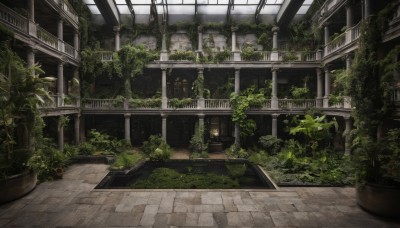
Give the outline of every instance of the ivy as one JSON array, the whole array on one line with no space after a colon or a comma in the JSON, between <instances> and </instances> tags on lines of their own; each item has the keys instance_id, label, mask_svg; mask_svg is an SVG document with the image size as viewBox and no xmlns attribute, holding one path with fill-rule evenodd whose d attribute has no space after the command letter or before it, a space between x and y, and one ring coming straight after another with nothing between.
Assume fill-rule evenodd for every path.
<instances>
[{"instance_id":1,"label":"ivy","mask_svg":"<svg viewBox=\"0 0 400 228\"><path fill-rule=\"evenodd\" d=\"M257 92L252 88L242 91L240 95L236 94L237 93L232 93L230 99L231 105L233 110L232 119L233 122L239 124L240 130L240 135L243 137L250 136L254 135L254 131L256 130L256 124L254 120L248 119L246 112L252 107L255 108L261 108L265 102L266 99L263 93Z\"/></svg>"},{"instance_id":2,"label":"ivy","mask_svg":"<svg viewBox=\"0 0 400 228\"><path fill-rule=\"evenodd\" d=\"M187 105L191 104L194 101L190 98L179 99L177 98L171 98L173 99L169 99L168 102L169 106L173 108L182 108L186 106Z\"/></svg>"},{"instance_id":3,"label":"ivy","mask_svg":"<svg viewBox=\"0 0 400 228\"><path fill-rule=\"evenodd\" d=\"M193 86L192 86L194 94L195 94L197 98L203 98L204 96L204 76L203 74L199 74L196 79L193 83Z\"/></svg>"},{"instance_id":4,"label":"ivy","mask_svg":"<svg viewBox=\"0 0 400 228\"><path fill-rule=\"evenodd\" d=\"M183 51L179 50L169 55L169 59L172 60L184 60L195 61L196 59L196 54L192 51Z\"/></svg>"},{"instance_id":5,"label":"ivy","mask_svg":"<svg viewBox=\"0 0 400 228\"><path fill-rule=\"evenodd\" d=\"M129 105L131 105L135 107L136 108L160 108L162 103L161 98L149 98L145 99L130 99L129 101Z\"/></svg>"}]
</instances>

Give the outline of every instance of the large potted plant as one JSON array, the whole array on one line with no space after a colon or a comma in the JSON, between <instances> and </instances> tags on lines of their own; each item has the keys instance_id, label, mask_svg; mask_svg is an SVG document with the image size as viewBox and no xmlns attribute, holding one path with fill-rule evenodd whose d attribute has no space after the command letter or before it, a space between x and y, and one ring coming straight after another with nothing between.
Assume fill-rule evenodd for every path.
<instances>
[{"instance_id":1,"label":"large potted plant","mask_svg":"<svg viewBox=\"0 0 400 228\"><path fill-rule=\"evenodd\" d=\"M31 191L36 186L36 174L29 169L27 163L35 148L35 140L42 132L43 123L38 108L39 103L44 101L44 97L50 98L48 93L43 89L46 82L51 80L47 78L40 78L39 75L32 75L33 71L36 73L42 73L41 69L36 66L30 68L26 68L24 63L10 47L10 43L14 34L0 27L0 108L0 139L1 143L0 148L0 203L6 202L17 198Z\"/></svg>"},{"instance_id":2,"label":"large potted plant","mask_svg":"<svg viewBox=\"0 0 400 228\"><path fill-rule=\"evenodd\" d=\"M354 154L353 158L358 171L357 175L358 179L357 190L357 202L362 208L379 215L396 217L400 217L400 158L399 154L400 146L400 129L391 129L387 126L394 126L393 121L393 103L391 100L394 82L393 71L399 68L399 64L392 62L400 51L400 46L397 46L388 53L383 53L384 49L380 46L381 42L382 31L385 15L380 14L379 16L373 16L363 23L359 43L359 48L356 53L354 62L349 77L349 93L352 98L352 104L355 109L353 115L355 122L353 149Z\"/></svg>"}]
</instances>

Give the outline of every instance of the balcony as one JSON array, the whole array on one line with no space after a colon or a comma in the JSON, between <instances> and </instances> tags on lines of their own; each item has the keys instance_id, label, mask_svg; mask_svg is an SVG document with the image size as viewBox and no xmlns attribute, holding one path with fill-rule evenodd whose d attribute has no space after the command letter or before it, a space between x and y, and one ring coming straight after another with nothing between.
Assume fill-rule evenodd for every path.
<instances>
[{"instance_id":1,"label":"balcony","mask_svg":"<svg viewBox=\"0 0 400 228\"><path fill-rule=\"evenodd\" d=\"M80 105L80 98L66 95L63 96L59 95L53 95L52 94L51 99L47 99L43 102L45 103L40 104L39 109L41 113L41 115L46 116L54 116L68 114L74 114L79 113Z\"/></svg>"},{"instance_id":2,"label":"balcony","mask_svg":"<svg viewBox=\"0 0 400 228\"><path fill-rule=\"evenodd\" d=\"M319 16L318 21L320 24L331 15L333 14L333 12L340 8L346 1L347 0L327 0L322 6L315 14L317 16Z\"/></svg>"},{"instance_id":3,"label":"balcony","mask_svg":"<svg viewBox=\"0 0 400 228\"><path fill-rule=\"evenodd\" d=\"M0 22L4 24L10 28L16 33L15 37L25 42L36 42L43 45L38 45L37 49L54 55L54 57L59 57L64 54L74 60L79 62L79 56L78 52L75 48L61 40L60 40L55 36L38 25L31 22L25 17L22 16L0 3ZM54 52L48 52L48 50L52 50Z\"/></svg>"},{"instance_id":4,"label":"balcony","mask_svg":"<svg viewBox=\"0 0 400 228\"><path fill-rule=\"evenodd\" d=\"M46 2L54 8L58 10L60 10L60 12L66 16L67 20L69 20L72 25L76 28L78 28L79 24L79 19L78 15L68 1L69 0L46 0Z\"/></svg>"},{"instance_id":5,"label":"balcony","mask_svg":"<svg viewBox=\"0 0 400 228\"><path fill-rule=\"evenodd\" d=\"M360 26L361 22L356 25L348 29L343 33L338 36L325 46L325 47L324 57L331 56L329 55L334 54L345 49L350 46L355 45L360 35Z\"/></svg>"}]
</instances>

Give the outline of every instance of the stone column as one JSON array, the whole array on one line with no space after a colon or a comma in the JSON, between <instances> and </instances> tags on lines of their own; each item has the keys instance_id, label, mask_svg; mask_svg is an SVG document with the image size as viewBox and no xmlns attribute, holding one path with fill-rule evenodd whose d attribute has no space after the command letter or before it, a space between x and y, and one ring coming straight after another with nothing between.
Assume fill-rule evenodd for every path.
<instances>
[{"instance_id":1,"label":"stone column","mask_svg":"<svg viewBox=\"0 0 400 228\"><path fill-rule=\"evenodd\" d=\"M273 36L273 44L272 48L273 50L277 50L278 48L278 35L279 27L275 26L272 28Z\"/></svg>"},{"instance_id":2,"label":"stone column","mask_svg":"<svg viewBox=\"0 0 400 228\"><path fill-rule=\"evenodd\" d=\"M273 68L271 69L272 73L272 85L271 102L271 108L274 109L278 109L279 107L278 103L277 90L277 74L278 68Z\"/></svg>"},{"instance_id":3,"label":"stone column","mask_svg":"<svg viewBox=\"0 0 400 228\"><path fill-rule=\"evenodd\" d=\"M85 115L81 116L80 121L80 141L84 142L86 141L85 130L85 116L83 116Z\"/></svg>"},{"instance_id":4,"label":"stone column","mask_svg":"<svg viewBox=\"0 0 400 228\"><path fill-rule=\"evenodd\" d=\"M64 63L63 61L59 61L58 65L57 82L57 92L59 96L57 102L58 106L63 106L64 90L64 82L63 67Z\"/></svg>"},{"instance_id":5,"label":"stone column","mask_svg":"<svg viewBox=\"0 0 400 228\"><path fill-rule=\"evenodd\" d=\"M240 68L235 68L235 83L234 92L237 94L241 93L240 92Z\"/></svg>"},{"instance_id":6,"label":"stone column","mask_svg":"<svg viewBox=\"0 0 400 228\"><path fill-rule=\"evenodd\" d=\"M79 145L80 141L80 116L81 116L80 114L76 114L74 117L74 140L76 145Z\"/></svg>"},{"instance_id":7,"label":"stone column","mask_svg":"<svg viewBox=\"0 0 400 228\"><path fill-rule=\"evenodd\" d=\"M167 61L168 59L168 54L166 40L166 31L162 31L162 45L160 55L160 60L163 61Z\"/></svg>"},{"instance_id":8,"label":"stone column","mask_svg":"<svg viewBox=\"0 0 400 228\"><path fill-rule=\"evenodd\" d=\"M236 146L240 146L240 128L238 123L235 123L234 132L235 144Z\"/></svg>"},{"instance_id":9,"label":"stone column","mask_svg":"<svg viewBox=\"0 0 400 228\"><path fill-rule=\"evenodd\" d=\"M166 70L167 70L166 68L162 68L162 109L166 109L167 107L168 98L167 97L167 75Z\"/></svg>"},{"instance_id":10,"label":"stone column","mask_svg":"<svg viewBox=\"0 0 400 228\"><path fill-rule=\"evenodd\" d=\"M60 124L61 118L65 117L62 115L60 115L58 121L59 121L58 126L58 142L59 150L62 151L64 150L64 126Z\"/></svg>"},{"instance_id":11,"label":"stone column","mask_svg":"<svg viewBox=\"0 0 400 228\"><path fill-rule=\"evenodd\" d=\"M232 37L232 52L236 52L236 35L237 27L231 27Z\"/></svg>"},{"instance_id":12,"label":"stone column","mask_svg":"<svg viewBox=\"0 0 400 228\"><path fill-rule=\"evenodd\" d=\"M370 15L370 2L371 1L367 0L362 1L364 2L364 19L368 19Z\"/></svg>"},{"instance_id":13,"label":"stone column","mask_svg":"<svg viewBox=\"0 0 400 228\"><path fill-rule=\"evenodd\" d=\"M63 20L61 17L58 21L57 31L57 35L59 40L63 41Z\"/></svg>"},{"instance_id":14,"label":"stone column","mask_svg":"<svg viewBox=\"0 0 400 228\"><path fill-rule=\"evenodd\" d=\"M326 65L325 70L325 85L324 102L323 107L326 108L330 107L329 106L328 100L330 93L330 85L331 87L330 78L330 74L329 69Z\"/></svg>"},{"instance_id":15,"label":"stone column","mask_svg":"<svg viewBox=\"0 0 400 228\"><path fill-rule=\"evenodd\" d=\"M130 143L131 141L130 126L130 122L131 114L127 113L129 114L124 114L125 121L124 122L124 139L128 142Z\"/></svg>"},{"instance_id":16,"label":"stone column","mask_svg":"<svg viewBox=\"0 0 400 228\"><path fill-rule=\"evenodd\" d=\"M198 80L200 80L202 85L198 88L199 92L198 97L198 103L197 105L199 109L204 109L205 105L204 92L204 74L203 76L204 69L202 68L198 68Z\"/></svg>"},{"instance_id":17,"label":"stone column","mask_svg":"<svg viewBox=\"0 0 400 228\"><path fill-rule=\"evenodd\" d=\"M27 50L27 67L30 68L34 66L35 62L35 51L33 47L28 47ZM33 68L32 69L31 73L32 75L33 77L35 74L35 72Z\"/></svg>"},{"instance_id":18,"label":"stone column","mask_svg":"<svg viewBox=\"0 0 400 228\"><path fill-rule=\"evenodd\" d=\"M328 23L325 23L324 28L324 44L325 46L328 45L329 41L329 30Z\"/></svg>"},{"instance_id":19,"label":"stone column","mask_svg":"<svg viewBox=\"0 0 400 228\"><path fill-rule=\"evenodd\" d=\"M271 115L272 117L272 130L271 135L273 136L277 136L277 119L279 115L280 114L273 114Z\"/></svg>"},{"instance_id":20,"label":"stone column","mask_svg":"<svg viewBox=\"0 0 400 228\"><path fill-rule=\"evenodd\" d=\"M120 49L120 27L118 26L114 26L113 29L115 37L114 39L115 45L114 51L115 49L115 51L119 51Z\"/></svg>"},{"instance_id":21,"label":"stone column","mask_svg":"<svg viewBox=\"0 0 400 228\"><path fill-rule=\"evenodd\" d=\"M198 114L199 121L198 124L198 130L203 129L204 132L204 119L205 115L203 114ZM203 137L201 139L204 144L204 134Z\"/></svg>"},{"instance_id":22,"label":"stone column","mask_svg":"<svg viewBox=\"0 0 400 228\"><path fill-rule=\"evenodd\" d=\"M345 122L345 151L345 155L350 155L351 151L351 141L350 132L352 128L352 124L350 116L346 116L345 118L344 116Z\"/></svg>"},{"instance_id":23,"label":"stone column","mask_svg":"<svg viewBox=\"0 0 400 228\"><path fill-rule=\"evenodd\" d=\"M351 3L348 3L346 6L346 28L348 29L352 27L353 25L353 19L352 8Z\"/></svg>"},{"instance_id":24,"label":"stone column","mask_svg":"<svg viewBox=\"0 0 400 228\"><path fill-rule=\"evenodd\" d=\"M75 67L73 72L73 76L72 91L73 95L77 97L80 97L80 93L79 78L79 68L77 67Z\"/></svg>"},{"instance_id":25,"label":"stone column","mask_svg":"<svg viewBox=\"0 0 400 228\"><path fill-rule=\"evenodd\" d=\"M351 69L352 61L352 57L350 53L349 52L346 56L346 70L350 71L349 70Z\"/></svg>"},{"instance_id":26,"label":"stone column","mask_svg":"<svg viewBox=\"0 0 400 228\"><path fill-rule=\"evenodd\" d=\"M202 33L203 31L203 28L200 24L200 26L198 26L198 51L201 52L202 52L203 35Z\"/></svg>"},{"instance_id":27,"label":"stone column","mask_svg":"<svg viewBox=\"0 0 400 228\"><path fill-rule=\"evenodd\" d=\"M161 114L162 122L162 137L166 142L167 140L167 115L165 114Z\"/></svg>"},{"instance_id":28,"label":"stone column","mask_svg":"<svg viewBox=\"0 0 400 228\"><path fill-rule=\"evenodd\" d=\"M322 72L321 68L317 68L316 70L317 78L317 107L321 108L322 106L323 108L323 83Z\"/></svg>"},{"instance_id":29,"label":"stone column","mask_svg":"<svg viewBox=\"0 0 400 228\"><path fill-rule=\"evenodd\" d=\"M79 46L79 34L78 30L75 30L74 33L74 49L77 51L79 51L80 47Z\"/></svg>"},{"instance_id":30,"label":"stone column","mask_svg":"<svg viewBox=\"0 0 400 228\"><path fill-rule=\"evenodd\" d=\"M28 12L29 20L33 22L35 21L35 13L34 0L28 0Z\"/></svg>"}]
</instances>

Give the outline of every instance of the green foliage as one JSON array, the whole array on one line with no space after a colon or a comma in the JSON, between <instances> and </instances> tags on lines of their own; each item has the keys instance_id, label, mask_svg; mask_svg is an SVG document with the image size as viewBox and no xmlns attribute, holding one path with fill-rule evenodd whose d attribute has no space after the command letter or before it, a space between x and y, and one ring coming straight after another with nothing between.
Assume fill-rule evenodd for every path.
<instances>
[{"instance_id":1,"label":"green foliage","mask_svg":"<svg viewBox=\"0 0 400 228\"><path fill-rule=\"evenodd\" d=\"M268 135L264 136L262 136L259 138L259 142L263 149L267 150L270 154L274 154L278 153L281 147L283 141L276 136Z\"/></svg>"},{"instance_id":2,"label":"green foliage","mask_svg":"<svg viewBox=\"0 0 400 228\"><path fill-rule=\"evenodd\" d=\"M291 94L294 100L295 99L308 99L310 96L310 90L306 87L298 87L292 86L292 88L290 90Z\"/></svg>"},{"instance_id":3,"label":"green foliage","mask_svg":"<svg viewBox=\"0 0 400 228\"><path fill-rule=\"evenodd\" d=\"M282 61L285 62L290 62L298 60L298 57L295 52L289 51L291 52L285 52L282 56Z\"/></svg>"},{"instance_id":4,"label":"green foliage","mask_svg":"<svg viewBox=\"0 0 400 228\"><path fill-rule=\"evenodd\" d=\"M196 96L196 98L203 98L204 96L204 76L202 73L198 75L196 79L193 83L192 88L193 92Z\"/></svg>"},{"instance_id":5,"label":"green foliage","mask_svg":"<svg viewBox=\"0 0 400 228\"><path fill-rule=\"evenodd\" d=\"M57 149L56 148L56 144L52 143L50 139L44 138L41 142L41 144L37 146L37 149L27 162L27 166L32 169L37 173L39 181L43 181L57 179L62 178L63 171L68 161L71 157Z\"/></svg>"},{"instance_id":6,"label":"green foliage","mask_svg":"<svg viewBox=\"0 0 400 228\"><path fill-rule=\"evenodd\" d=\"M91 144L87 142L84 142L80 144L78 149L78 153L81 155L93 155L96 151L96 147Z\"/></svg>"},{"instance_id":7,"label":"green foliage","mask_svg":"<svg viewBox=\"0 0 400 228\"><path fill-rule=\"evenodd\" d=\"M245 137L246 136L252 136L256 130L256 126L255 121L247 118L246 111L250 109L250 107L259 108L265 103L266 99L263 93L256 92L254 88L249 88L249 89L242 91L240 95L235 94L237 93L232 93L230 99L231 104L233 111L232 117L232 121L239 124L241 136Z\"/></svg>"},{"instance_id":8,"label":"green foliage","mask_svg":"<svg viewBox=\"0 0 400 228\"><path fill-rule=\"evenodd\" d=\"M175 53L171 53L169 56L169 60L184 60L195 61L196 59L196 54L192 51L184 51L178 50Z\"/></svg>"},{"instance_id":9,"label":"green foliage","mask_svg":"<svg viewBox=\"0 0 400 228\"><path fill-rule=\"evenodd\" d=\"M229 176L230 176L235 179L238 179L244 175L247 169L247 167L245 163L243 164L226 164L225 166L228 172Z\"/></svg>"},{"instance_id":10,"label":"green foliage","mask_svg":"<svg viewBox=\"0 0 400 228\"><path fill-rule=\"evenodd\" d=\"M265 166L267 163L269 159L268 154L264 151L261 151L253 153L248 158L248 160L251 162L258 165Z\"/></svg>"},{"instance_id":11,"label":"green foliage","mask_svg":"<svg viewBox=\"0 0 400 228\"><path fill-rule=\"evenodd\" d=\"M142 147L141 150L143 154L150 158L150 160L164 161L169 159L171 155L171 149L169 146L160 136L156 135L151 135L148 140L144 142Z\"/></svg>"},{"instance_id":12,"label":"green foliage","mask_svg":"<svg viewBox=\"0 0 400 228\"><path fill-rule=\"evenodd\" d=\"M325 122L325 116L318 117L318 116L314 118L309 115L305 115L304 119L300 120L299 124L295 127L290 130L290 134L294 135L301 134L305 137L307 145L307 149L311 150L313 157L315 157L315 154L320 147L319 142L329 137L329 131L330 127L334 125L337 121Z\"/></svg>"},{"instance_id":13,"label":"green foliage","mask_svg":"<svg viewBox=\"0 0 400 228\"><path fill-rule=\"evenodd\" d=\"M197 126L195 130L195 132L190 141L190 147L193 153L198 153L201 155L203 152L207 154L206 158L207 157L208 157L207 151L208 145L207 143L204 143L204 126Z\"/></svg>"},{"instance_id":14,"label":"green foliage","mask_svg":"<svg viewBox=\"0 0 400 228\"><path fill-rule=\"evenodd\" d=\"M246 158L250 155L249 154L246 150L235 144L234 144L226 151L226 155L231 158Z\"/></svg>"},{"instance_id":15,"label":"green foliage","mask_svg":"<svg viewBox=\"0 0 400 228\"><path fill-rule=\"evenodd\" d=\"M131 105L136 108L142 108L140 107L151 108L160 108L162 103L161 98L148 98L144 99L130 99L129 101L129 105Z\"/></svg>"},{"instance_id":16,"label":"green foliage","mask_svg":"<svg viewBox=\"0 0 400 228\"><path fill-rule=\"evenodd\" d=\"M225 50L218 52L213 56L213 59L215 63L219 63L223 61L225 61L231 56L231 52L229 50L225 49Z\"/></svg>"},{"instance_id":17,"label":"green foliage","mask_svg":"<svg viewBox=\"0 0 400 228\"><path fill-rule=\"evenodd\" d=\"M258 43L258 44L262 45L264 50L272 50L272 36L271 32L267 31L264 32L259 36L257 41Z\"/></svg>"},{"instance_id":18,"label":"green foliage","mask_svg":"<svg viewBox=\"0 0 400 228\"><path fill-rule=\"evenodd\" d=\"M241 51L241 59L247 61L259 61L263 59L263 55L262 52L260 52L256 51L254 47L250 46L246 46L248 47L244 47Z\"/></svg>"},{"instance_id":19,"label":"green foliage","mask_svg":"<svg viewBox=\"0 0 400 228\"><path fill-rule=\"evenodd\" d=\"M118 170L126 169L132 167L139 162L143 160L143 156L136 152L130 153L132 152L124 152L122 153L117 155L114 162L110 166L111 169L120 169Z\"/></svg>"},{"instance_id":20,"label":"green foliage","mask_svg":"<svg viewBox=\"0 0 400 228\"><path fill-rule=\"evenodd\" d=\"M187 105L191 104L194 101L190 98L179 99L177 98L171 98L173 99L169 99L168 102L169 106L173 108L182 108L186 106Z\"/></svg>"},{"instance_id":21,"label":"green foliage","mask_svg":"<svg viewBox=\"0 0 400 228\"><path fill-rule=\"evenodd\" d=\"M226 176L209 173L195 174L190 173L184 174L168 168L156 168L150 175L148 179L144 180L137 181L132 187L138 189L228 189L240 187L238 181L232 179Z\"/></svg>"}]
</instances>

